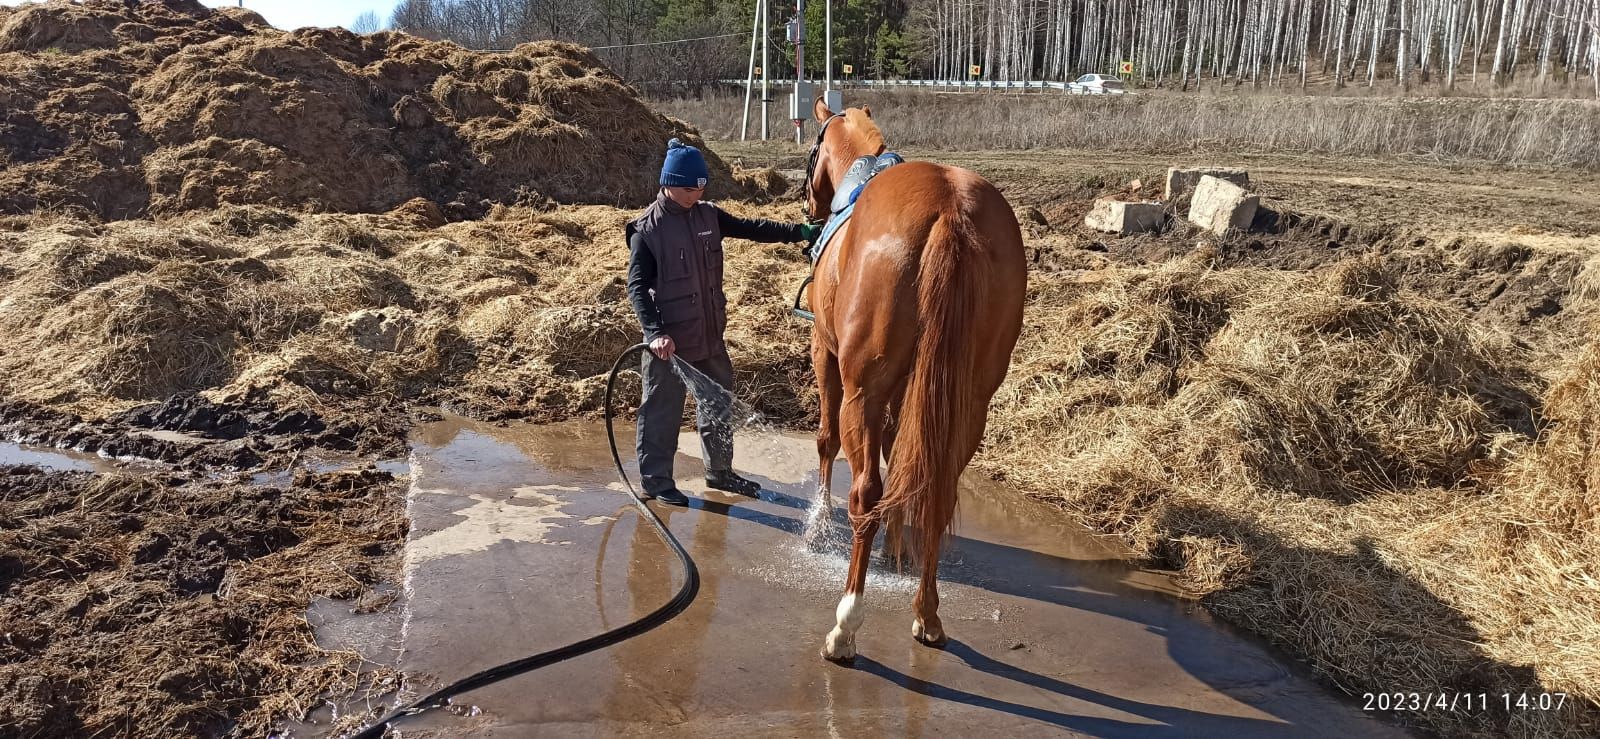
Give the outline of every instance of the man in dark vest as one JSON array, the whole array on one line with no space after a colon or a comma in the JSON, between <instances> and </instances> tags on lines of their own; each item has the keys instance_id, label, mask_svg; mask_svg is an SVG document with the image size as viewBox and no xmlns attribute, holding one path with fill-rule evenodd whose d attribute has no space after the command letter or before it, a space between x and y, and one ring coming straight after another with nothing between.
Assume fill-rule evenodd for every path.
<instances>
[{"instance_id":1,"label":"man in dark vest","mask_svg":"<svg viewBox=\"0 0 1600 739\"><path fill-rule=\"evenodd\" d=\"M630 254L628 293L650 349L642 361L643 394L637 430L637 452L645 497L680 506L688 505L686 497L675 487L673 468L686 390L671 366L676 357L732 393L733 371L723 336L726 323L726 298L723 292L723 236L768 243L814 241L821 227L738 218L701 199L710 174L700 150L674 139L669 142L660 177L661 190L656 201L625 228ZM729 404L704 397L697 405L697 425L702 441L708 487L755 497L761 486L732 472L732 433Z\"/></svg>"}]
</instances>

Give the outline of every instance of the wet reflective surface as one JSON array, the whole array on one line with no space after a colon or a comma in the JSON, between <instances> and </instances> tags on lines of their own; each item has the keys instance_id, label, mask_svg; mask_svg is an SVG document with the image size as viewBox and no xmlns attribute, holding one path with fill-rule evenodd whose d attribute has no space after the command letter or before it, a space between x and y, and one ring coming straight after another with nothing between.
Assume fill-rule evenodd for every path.
<instances>
[{"instance_id":1,"label":"wet reflective surface","mask_svg":"<svg viewBox=\"0 0 1600 739\"><path fill-rule=\"evenodd\" d=\"M1193 604L1169 595L1166 579L1122 562L1117 549L1090 537L1053 510L987 484L966 484L955 533L941 569L941 615L952 642L943 652L920 645L910 637L912 578L880 570L868 580L866 619L853 668L826 663L817 652L833 620L847 563L840 553L811 554L799 538L817 482L814 441L797 436L740 433L735 467L767 488L759 501L704 489L698 459L680 453L676 479L694 499L690 509L657 509L697 561L704 582L696 602L676 620L628 642L469 693L457 700L461 715L437 711L399 723L401 736L812 736L1075 735L1108 736L1402 736L1314 683L1269 650L1214 622ZM413 696L483 669L593 635L650 611L671 598L680 577L668 549L638 517L616 480L602 426L591 424L496 427L452 419L420 428L414 435L408 508L413 519L396 627L374 621L369 632L328 621L318 637L352 647L390 664L396 647ZM841 461L834 487L835 518L842 522L849 469ZM698 439L686 433L679 449L698 453Z\"/></svg>"},{"instance_id":2,"label":"wet reflective surface","mask_svg":"<svg viewBox=\"0 0 1600 739\"><path fill-rule=\"evenodd\" d=\"M31 465L54 471L86 471L95 472L115 469L114 463L110 460L93 454L62 449L28 446L6 441L0 441L0 464Z\"/></svg>"}]
</instances>

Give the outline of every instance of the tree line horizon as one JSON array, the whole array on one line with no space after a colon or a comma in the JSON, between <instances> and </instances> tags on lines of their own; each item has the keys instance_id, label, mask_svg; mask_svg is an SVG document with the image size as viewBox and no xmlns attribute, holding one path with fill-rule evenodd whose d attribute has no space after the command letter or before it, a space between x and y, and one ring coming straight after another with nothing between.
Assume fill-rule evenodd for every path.
<instances>
[{"instance_id":1,"label":"tree line horizon","mask_svg":"<svg viewBox=\"0 0 1600 739\"><path fill-rule=\"evenodd\" d=\"M1138 85L1187 89L1214 84L1278 87L1439 87L1443 89L1510 87L1519 90L1600 90L1600 0L838 0L832 5L834 78L908 78L993 81L1072 80L1085 73L1118 74L1131 61L1134 72L1119 75ZM757 0L402 0L388 20L389 28L478 49L501 49L536 40L568 41L591 47L616 72L632 84L701 87L746 76ZM769 76L793 78L794 48L784 37L784 22L794 16L794 5L770 4ZM823 2L806 3L806 76L824 77ZM369 32L381 27L376 14L365 14L352 29Z\"/></svg>"}]
</instances>

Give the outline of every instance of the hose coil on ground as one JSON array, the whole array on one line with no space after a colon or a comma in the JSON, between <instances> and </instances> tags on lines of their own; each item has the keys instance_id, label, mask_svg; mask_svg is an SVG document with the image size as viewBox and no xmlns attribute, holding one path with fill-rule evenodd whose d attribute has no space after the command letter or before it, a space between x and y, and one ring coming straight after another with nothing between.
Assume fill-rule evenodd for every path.
<instances>
[{"instance_id":1,"label":"hose coil on ground","mask_svg":"<svg viewBox=\"0 0 1600 739\"><path fill-rule=\"evenodd\" d=\"M700 580L696 565L686 550L657 515L650 510L633 486L625 471L615 439L612 408L612 399L618 373L630 357L649 348L641 342L623 351L611 368L604 397L604 415L607 434L617 471L642 518L650 523L673 551L685 571L684 581L673 598L667 603L641 618L583 640L484 670L442 688L390 714L352 735L349 739L380 739L393 721L446 705L453 696L616 644L660 626L688 608L698 593Z\"/></svg>"}]
</instances>

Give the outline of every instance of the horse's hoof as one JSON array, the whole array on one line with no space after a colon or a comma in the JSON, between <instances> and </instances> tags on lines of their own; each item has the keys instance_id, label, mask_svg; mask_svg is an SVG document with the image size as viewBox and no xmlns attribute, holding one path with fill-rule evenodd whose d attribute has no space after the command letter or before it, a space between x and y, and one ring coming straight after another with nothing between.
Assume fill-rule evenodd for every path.
<instances>
[{"instance_id":1,"label":"horse's hoof","mask_svg":"<svg viewBox=\"0 0 1600 739\"><path fill-rule=\"evenodd\" d=\"M843 634L839 629L835 629L826 637L820 653L823 658L839 664L851 664L856 656L853 638Z\"/></svg>"},{"instance_id":2,"label":"horse's hoof","mask_svg":"<svg viewBox=\"0 0 1600 739\"><path fill-rule=\"evenodd\" d=\"M912 634L915 640L927 646L935 648L942 649L947 645L948 640L942 629L928 629L921 620L917 619L913 621Z\"/></svg>"},{"instance_id":3,"label":"horse's hoof","mask_svg":"<svg viewBox=\"0 0 1600 739\"><path fill-rule=\"evenodd\" d=\"M855 655L844 657L833 657L828 655L825 648L821 653L822 657L829 662L837 665L849 667L854 665L855 661Z\"/></svg>"}]
</instances>

